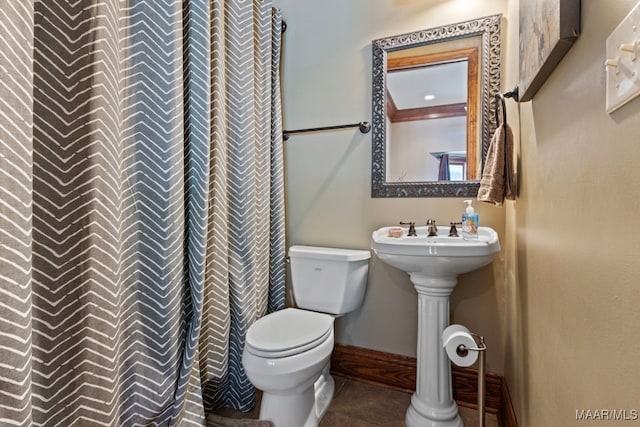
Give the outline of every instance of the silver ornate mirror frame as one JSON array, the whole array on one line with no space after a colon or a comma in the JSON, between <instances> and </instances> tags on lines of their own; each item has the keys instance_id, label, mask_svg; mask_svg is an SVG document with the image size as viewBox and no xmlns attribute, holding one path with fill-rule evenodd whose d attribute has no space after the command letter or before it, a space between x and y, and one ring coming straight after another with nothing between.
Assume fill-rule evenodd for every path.
<instances>
[{"instance_id":1,"label":"silver ornate mirror frame","mask_svg":"<svg viewBox=\"0 0 640 427\"><path fill-rule=\"evenodd\" d=\"M495 102L494 95L500 92L501 72L501 27L502 15L498 14L458 23L375 40L372 43L373 54L372 105L372 197L476 197L479 186L479 180L469 181L386 182L386 98L387 52L468 37L482 36L481 72L481 111L479 115L481 123L481 146L482 166L492 136L496 128L496 119L492 113Z\"/></svg>"}]
</instances>

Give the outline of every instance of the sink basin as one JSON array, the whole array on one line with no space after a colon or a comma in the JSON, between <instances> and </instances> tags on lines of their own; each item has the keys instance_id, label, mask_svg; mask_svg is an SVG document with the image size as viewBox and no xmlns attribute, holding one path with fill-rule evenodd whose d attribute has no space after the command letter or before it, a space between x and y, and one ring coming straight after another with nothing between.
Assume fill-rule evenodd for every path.
<instances>
[{"instance_id":1,"label":"sink basin","mask_svg":"<svg viewBox=\"0 0 640 427\"><path fill-rule=\"evenodd\" d=\"M438 236L429 237L426 226L416 227L417 236L407 236L408 228L404 227L401 238L388 236L388 229L397 227L382 227L372 233L372 248L378 257L384 262L408 273L422 274L428 276L445 276L456 275L472 271L489 264L500 250L500 245L497 233L489 227L478 227L478 239L466 240L461 237L448 237L449 227L438 226Z\"/></svg>"},{"instance_id":2,"label":"sink basin","mask_svg":"<svg viewBox=\"0 0 640 427\"><path fill-rule=\"evenodd\" d=\"M407 237L408 228L403 228L402 237L389 237L388 232L391 227L383 227L373 232L371 247L381 261L408 273L410 278L418 294L418 322L416 390L411 399L411 404L407 411L405 421L407 427L464 427L452 394L450 363L442 344L442 333L449 323L449 297L457 283L457 276L477 269L489 264L500 250L498 235L494 230L488 227L478 227L478 239L465 240L461 237L448 237L449 227L438 227L438 236L429 237L426 226L416 227L417 236Z\"/></svg>"}]
</instances>

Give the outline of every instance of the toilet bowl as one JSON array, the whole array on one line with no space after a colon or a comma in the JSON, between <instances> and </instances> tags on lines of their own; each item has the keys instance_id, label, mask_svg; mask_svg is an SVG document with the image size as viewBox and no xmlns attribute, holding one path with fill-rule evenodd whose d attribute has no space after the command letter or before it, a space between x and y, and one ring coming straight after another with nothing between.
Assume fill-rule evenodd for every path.
<instances>
[{"instance_id":1,"label":"toilet bowl","mask_svg":"<svg viewBox=\"0 0 640 427\"><path fill-rule=\"evenodd\" d=\"M288 308L259 319L248 332L242 361L247 376L255 387L263 391L260 410L260 419L270 420L278 427L315 427L326 411L333 394L333 380L329 374L329 363L334 344L333 329L333 319L330 315ZM254 326L268 334L257 337ZM304 331L305 326L310 329Z\"/></svg>"},{"instance_id":2,"label":"toilet bowl","mask_svg":"<svg viewBox=\"0 0 640 427\"><path fill-rule=\"evenodd\" d=\"M301 246L292 246L289 251L291 262L293 292L299 308L288 308L266 315L252 324L247 332L242 361L247 377L257 389L262 390L260 419L272 421L276 427L316 427L326 411L333 396L334 381L330 374L330 359L334 344L334 318L354 310L360 306L364 296L370 255L369 251Z\"/></svg>"}]
</instances>

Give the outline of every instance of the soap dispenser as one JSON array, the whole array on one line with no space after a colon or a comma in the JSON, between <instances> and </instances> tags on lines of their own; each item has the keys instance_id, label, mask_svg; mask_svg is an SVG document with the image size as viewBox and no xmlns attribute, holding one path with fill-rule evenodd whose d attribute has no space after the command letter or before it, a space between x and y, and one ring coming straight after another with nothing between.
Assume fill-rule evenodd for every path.
<instances>
[{"instance_id":1,"label":"soap dispenser","mask_svg":"<svg viewBox=\"0 0 640 427\"><path fill-rule=\"evenodd\" d=\"M467 204L466 211L462 215L462 235L464 239L478 239L479 215L474 210L471 199L463 201Z\"/></svg>"}]
</instances>

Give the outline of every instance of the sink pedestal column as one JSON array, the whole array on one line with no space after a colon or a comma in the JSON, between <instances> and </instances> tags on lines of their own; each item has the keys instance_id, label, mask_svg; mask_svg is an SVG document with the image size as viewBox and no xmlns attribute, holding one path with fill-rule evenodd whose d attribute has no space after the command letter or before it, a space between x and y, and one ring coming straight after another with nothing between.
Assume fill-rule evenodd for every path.
<instances>
[{"instance_id":1,"label":"sink pedestal column","mask_svg":"<svg viewBox=\"0 0 640 427\"><path fill-rule=\"evenodd\" d=\"M410 273L410 278L418 293L419 311L418 323L416 391L412 396L411 404L406 414L406 427L462 427L463 423L459 415L457 405L453 399L452 392L450 362L443 347L441 335L443 331L449 324L449 297L457 282L457 277L427 277L414 273Z\"/></svg>"}]
</instances>

